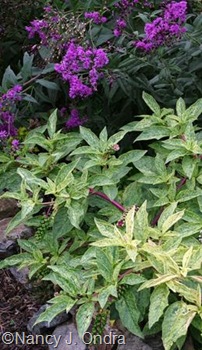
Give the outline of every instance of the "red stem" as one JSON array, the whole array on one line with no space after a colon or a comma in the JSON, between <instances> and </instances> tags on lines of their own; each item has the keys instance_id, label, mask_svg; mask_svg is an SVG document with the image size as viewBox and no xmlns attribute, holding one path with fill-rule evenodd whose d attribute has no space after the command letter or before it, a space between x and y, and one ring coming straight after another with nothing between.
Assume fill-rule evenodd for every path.
<instances>
[{"instance_id":1,"label":"red stem","mask_svg":"<svg viewBox=\"0 0 202 350\"><path fill-rule=\"evenodd\" d=\"M122 212L125 212L125 208L119 203L114 200L111 200L107 195L103 193L98 191L94 191L94 189L90 188L89 191L90 194L99 196L100 197L107 201L113 205L119 210Z\"/></svg>"}]
</instances>

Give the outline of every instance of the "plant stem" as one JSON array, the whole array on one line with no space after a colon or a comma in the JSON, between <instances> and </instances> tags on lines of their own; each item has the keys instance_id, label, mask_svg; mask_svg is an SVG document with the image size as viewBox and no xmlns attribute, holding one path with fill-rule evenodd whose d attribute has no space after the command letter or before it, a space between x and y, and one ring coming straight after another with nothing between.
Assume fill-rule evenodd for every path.
<instances>
[{"instance_id":1,"label":"plant stem","mask_svg":"<svg viewBox=\"0 0 202 350\"><path fill-rule=\"evenodd\" d=\"M99 196L100 197L107 201L113 205L119 210L122 212L125 212L125 208L119 203L114 200L111 200L107 195L103 193L98 191L94 191L94 189L90 188L89 191L90 194Z\"/></svg>"}]
</instances>

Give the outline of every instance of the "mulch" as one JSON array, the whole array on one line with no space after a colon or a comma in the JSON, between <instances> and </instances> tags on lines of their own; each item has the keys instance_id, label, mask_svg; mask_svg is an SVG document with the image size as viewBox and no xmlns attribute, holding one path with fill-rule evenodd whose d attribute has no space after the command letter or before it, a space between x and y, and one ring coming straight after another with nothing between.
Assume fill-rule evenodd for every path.
<instances>
[{"instance_id":1,"label":"mulch","mask_svg":"<svg viewBox=\"0 0 202 350\"><path fill-rule=\"evenodd\" d=\"M26 289L22 284L18 283L9 271L10 270L0 270L0 349L3 350L48 350L48 346L46 345L21 344L17 345L15 344L7 345L2 342L2 337L3 333L8 332L21 334L24 332L26 336L30 334L27 329L27 324L29 320L33 315L41 306L40 302L32 295L31 291Z\"/></svg>"}]
</instances>

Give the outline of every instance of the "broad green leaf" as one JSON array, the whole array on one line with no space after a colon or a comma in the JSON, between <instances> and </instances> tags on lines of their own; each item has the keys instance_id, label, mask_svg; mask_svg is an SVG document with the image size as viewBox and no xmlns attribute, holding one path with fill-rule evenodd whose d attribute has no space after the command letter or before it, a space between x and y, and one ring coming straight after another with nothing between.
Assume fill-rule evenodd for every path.
<instances>
[{"instance_id":1,"label":"broad green leaf","mask_svg":"<svg viewBox=\"0 0 202 350\"><path fill-rule=\"evenodd\" d=\"M137 137L135 141L149 140L153 139L160 140L162 138L170 135L170 132L168 128L163 126L152 126L147 129L146 129Z\"/></svg>"},{"instance_id":2,"label":"broad green leaf","mask_svg":"<svg viewBox=\"0 0 202 350\"><path fill-rule=\"evenodd\" d=\"M48 121L47 126L48 133L50 138L53 138L53 134L54 135L56 131L57 115L57 110L55 110L49 117Z\"/></svg>"},{"instance_id":3,"label":"broad green leaf","mask_svg":"<svg viewBox=\"0 0 202 350\"><path fill-rule=\"evenodd\" d=\"M143 92L143 99L149 108L158 116L160 115L161 111L160 107L156 101L152 96L145 92Z\"/></svg>"},{"instance_id":4,"label":"broad green leaf","mask_svg":"<svg viewBox=\"0 0 202 350\"><path fill-rule=\"evenodd\" d=\"M86 203L83 202L85 201L80 202L76 201L72 201L71 206L69 206L68 211L68 213L69 219L72 225L77 228L80 229L80 225L82 221L84 218L86 211Z\"/></svg>"},{"instance_id":5,"label":"broad green leaf","mask_svg":"<svg viewBox=\"0 0 202 350\"><path fill-rule=\"evenodd\" d=\"M169 290L170 288L173 292L178 294L185 299L190 302L196 305L201 306L201 299L199 305L198 304L198 290L194 288L190 288L188 287L184 284L179 282L180 281L174 280L176 281L168 281L167 286L168 284ZM201 298L201 293L200 296Z\"/></svg>"},{"instance_id":6,"label":"broad green leaf","mask_svg":"<svg viewBox=\"0 0 202 350\"><path fill-rule=\"evenodd\" d=\"M108 139L107 146L110 147L111 147L116 144L121 140L122 140L126 133L126 131L119 131L119 132L113 135Z\"/></svg>"},{"instance_id":7,"label":"broad green leaf","mask_svg":"<svg viewBox=\"0 0 202 350\"><path fill-rule=\"evenodd\" d=\"M97 219L95 217L95 223L100 233L104 236L108 238L109 238L113 239L114 237L114 227L113 225L108 223L103 220Z\"/></svg>"},{"instance_id":8,"label":"broad green leaf","mask_svg":"<svg viewBox=\"0 0 202 350\"><path fill-rule=\"evenodd\" d=\"M155 158L155 164L156 170L158 174L159 175L163 176L167 175L167 171L164 160L163 159L160 155L161 154L157 154Z\"/></svg>"},{"instance_id":9,"label":"broad green leaf","mask_svg":"<svg viewBox=\"0 0 202 350\"><path fill-rule=\"evenodd\" d=\"M23 217L22 219L21 211L17 213L11 220L8 225L6 229L6 234L7 234L12 231L15 227L22 223L23 223L24 219Z\"/></svg>"},{"instance_id":10,"label":"broad green leaf","mask_svg":"<svg viewBox=\"0 0 202 350\"><path fill-rule=\"evenodd\" d=\"M57 266L52 266L48 266L48 267L57 274L59 275L67 281L69 285L69 289L71 289L71 295L77 295L78 292L79 294L81 283L81 279L82 281L80 274L74 270L69 268L67 270L67 267L59 265Z\"/></svg>"},{"instance_id":11,"label":"broad green leaf","mask_svg":"<svg viewBox=\"0 0 202 350\"><path fill-rule=\"evenodd\" d=\"M183 157L188 153L186 149L176 149L178 150L174 150L170 152L166 159L165 163L171 162L173 160Z\"/></svg>"},{"instance_id":12,"label":"broad green leaf","mask_svg":"<svg viewBox=\"0 0 202 350\"><path fill-rule=\"evenodd\" d=\"M32 145L34 147L36 145L37 145L43 148L48 151L50 150L51 146L51 145L50 141L46 139L44 135L39 132L35 132L35 133L30 134L29 133L25 139L24 144L27 145Z\"/></svg>"},{"instance_id":13,"label":"broad green leaf","mask_svg":"<svg viewBox=\"0 0 202 350\"><path fill-rule=\"evenodd\" d=\"M182 218L184 214L184 210L178 212L174 214L173 214L166 219L162 225L162 232L163 234L169 230L172 226Z\"/></svg>"},{"instance_id":14,"label":"broad green leaf","mask_svg":"<svg viewBox=\"0 0 202 350\"><path fill-rule=\"evenodd\" d=\"M121 160L122 161L124 165L126 165L132 162L133 163L139 160L144 156L147 151L139 150L133 150L129 151L119 156L119 160Z\"/></svg>"},{"instance_id":15,"label":"broad green leaf","mask_svg":"<svg viewBox=\"0 0 202 350\"><path fill-rule=\"evenodd\" d=\"M181 98L180 97L177 101L176 106L177 115L180 117L182 117L186 109L186 106L184 100Z\"/></svg>"},{"instance_id":16,"label":"broad green leaf","mask_svg":"<svg viewBox=\"0 0 202 350\"><path fill-rule=\"evenodd\" d=\"M117 289L115 285L111 285L106 287L105 287L100 291L99 292L98 297L98 301L100 305L101 308L104 308L110 296L115 296L113 297L117 298Z\"/></svg>"},{"instance_id":17,"label":"broad green leaf","mask_svg":"<svg viewBox=\"0 0 202 350\"><path fill-rule=\"evenodd\" d=\"M130 273L130 274L124 276L121 280L119 284L136 285L140 284L144 282L145 282L146 279L142 276L134 273Z\"/></svg>"},{"instance_id":18,"label":"broad green leaf","mask_svg":"<svg viewBox=\"0 0 202 350\"><path fill-rule=\"evenodd\" d=\"M152 293L150 298L149 317L149 328L150 328L159 320L163 313L165 308L167 307L169 303L168 302L169 290L167 286L163 284L156 287L154 289Z\"/></svg>"},{"instance_id":19,"label":"broad green leaf","mask_svg":"<svg viewBox=\"0 0 202 350\"><path fill-rule=\"evenodd\" d=\"M165 350L171 350L172 346L175 344L178 339L187 334L189 326L191 323L196 314L196 311L194 310L192 305L188 305L182 301L177 301L169 306L166 311L164 317L164 319L162 325L162 338Z\"/></svg>"},{"instance_id":20,"label":"broad green leaf","mask_svg":"<svg viewBox=\"0 0 202 350\"><path fill-rule=\"evenodd\" d=\"M61 296L54 297L54 304L50 306L39 316L34 325L45 321L49 323L58 315L65 310L66 310L67 313L71 310L74 305L76 301L77 300L73 300L68 296L63 296L65 295ZM50 300L49 302L53 302L53 301Z\"/></svg>"},{"instance_id":21,"label":"broad green leaf","mask_svg":"<svg viewBox=\"0 0 202 350\"><path fill-rule=\"evenodd\" d=\"M108 256L107 252L102 251L104 250L98 249L97 248L96 255L96 259L97 267L99 272L104 278L108 282L112 280L113 270L113 262L111 258L110 260L110 256Z\"/></svg>"},{"instance_id":22,"label":"broad green leaf","mask_svg":"<svg viewBox=\"0 0 202 350\"><path fill-rule=\"evenodd\" d=\"M88 329L91 323L95 309L95 306L93 302L88 302L80 306L76 314L76 321L78 333L80 338L82 338L84 334Z\"/></svg>"},{"instance_id":23,"label":"broad green leaf","mask_svg":"<svg viewBox=\"0 0 202 350\"><path fill-rule=\"evenodd\" d=\"M99 139L91 130L84 127L80 127L80 133L82 137L87 143L88 144L94 149L99 149L99 143L100 143Z\"/></svg>"},{"instance_id":24,"label":"broad green leaf","mask_svg":"<svg viewBox=\"0 0 202 350\"><path fill-rule=\"evenodd\" d=\"M202 98L199 99L186 110L185 115L185 116L187 120L191 120L193 121L197 119L200 115L202 112Z\"/></svg>"},{"instance_id":25,"label":"broad green leaf","mask_svg":"<svg viewBox=\"0 0 202 350\"><path fill-rule=\"evenodd\" d=\"M190 180L192 176L196 165L196 161L193 157L189 156L184 156L182 162L182 166L185 176L189 178Z\"/></svg>"},{"instance_id":26,"label":"broad green leaf","mask_svg":"<svg viewBox=\"0 0 202 350\"><path fill-rule=\"evenodd\" d=\"M164 209L158 221L158 228L161 229L162 229L163 224L174 212L177 206L177 202L172 202L174 203L171 203L168 207Z\"/></svg>"},{"instance_id":27,"label":"broad green leaf","mask_svg":"<svg viewBox=\"0 0 202 350\"><path fill-rule=\"evenodd\" d=\"M29 241L31 240L19 239L18 242L19 246L24 250L28 252L32 253L37 250L37 245L33 242Z\"/></svg>"},{"instance_id":28,"label":"broad green leaf","mask_svg":"<svg viewBox=\"0 0 202 350\"><path fill-rule=\"evenodd\" d=\"M36 82L37 83L44 87L48 88L46 89L56 90L60 90L58 85L54 82L49 81L44 79L37 79Z\"/></svg>"},{"instance_id":29,"label":"broad green leaf","mask_svg":"<svg viewBox=\"0 0 202 350\"><path fill-rule=\"evenodd\" d=\"M57 238L59 238L65 235L69 232L70 232L73 226L72 225L70 222L70 220L68 214L68 208L63 207L59 209L55 217L52 231L54 236Z\"/></svg>"},{"instance_id":30,"label":"broad green leaf","mask_svg":"<svg viewBox=\"0 0 202 350\"><path fill-rule=\"evenodd\" d=\"M163 275L155 279L151 279L143 283L138 290L139 291L140 291L145 288L149 288L157 286L165 283L169 281L179 277L178 275L174 275L166 274L168 275Z\"/></svg>"},{"instance_id":31,"label":"broad green leaf","mask_svg":"<svg viewBox=\"0 0 202 350\"><path fill-rule=\"evenodd\" d=\"M41 179L36 177L32 172L26 169L22 168L18 168L17 171L17 172L21 177L21 178L25 180L26 183L32 187L31 185L36 185L44 189L47 189L48 185L47 184L44 180Z\"/></svg>"},{"instance_id":32,"label":"broad green leaf","mask_svg":"<svg viewBox=\"0 0 202 350\"><path fill-rule=\"evenodd\" d=\"M132 290L127 290L123 297L120 300L116 301L115 306L119 313L119 316L123 325L132 333L141 338L143 338L143 335L139 326L140 312L138 308L137 303L135 296L135 292L134 294Z\"/></svg>"},{"instance_id":33,"label":"broad green leaf","mask_svg":"<svg viewBox=\"0 0 202 350\"><path fill-rule=\"evenodd\" d=\"M72 172L75 168L78 163L79 159L76 160L68 164L66 164L61 167L55 180L56 188L57 188L57 192L59 192L61 191L71 183L73 178L72 178L71 174Z\"/></svg>"},{"instance_id":34,"label":"broad green leaf","mask_svg":"<svg viewBox=\"0 0 202 350\"><path fill-rule=\"evenodd\" d=\"M106 145L108 138L107 128L105 126L101 132L100 131L99 138L101 142L103 142L104 145L106 146Z\"/></svg>"}]
</instances>

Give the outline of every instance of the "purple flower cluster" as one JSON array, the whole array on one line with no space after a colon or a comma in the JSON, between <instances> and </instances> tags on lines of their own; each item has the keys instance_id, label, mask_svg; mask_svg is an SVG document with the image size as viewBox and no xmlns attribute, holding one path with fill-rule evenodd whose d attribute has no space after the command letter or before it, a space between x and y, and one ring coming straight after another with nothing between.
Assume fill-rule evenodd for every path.
<instances>
[{"instance_id":1,"label":"purple flower cluster","mask_svg":"<svg viewBox=\"0 0 202 350\"><path fill-rule=\"evenodd\" d=\"M87 117L85 117L81 119L79 116L79 111L77 109L73 109L70 113L70 117L68 121L67 121L65 125L67 129L72 129L82 125L87 121Z\"/></svg>"},{"instance_id":2,"label":"purple flower cluster","mask_svg":"<svg viewBox=\"0 0 202 350\"><path fill-rule=\"evenodd\" d=\"M85 12L84 17L88 19L92 19L95 24L101 24L106 22L107 20L107 18L106 17L101 15L99 12L95 11L93 12Z\"/></svg>"},{"instance_id":3,"label":"purple flower cluster","mask_svg":"<svg viewBox=\"0 0 202 350\"><path fill-rule=\"evenodd\" d=\"M0 97L0 139L4 139L17 134L17 130L14 125L14 122L15 116L13 112L15 108L15 104L22 99L21 92L23 87L19 85L15 85L14 87L10 89L4 94Z\"/></svg>"},{"instance_id":4,"label":"purple flower cluster","mask_svg":"<svg viewBox=\"0 0 202 350\"><path fill-rule=\"evenodd\" d=\"M47 27L49 26L46 20L40 19L42 20L34 20L29 23L31 24L30 26L26 26L25 28L28 32L29 33L28 38L30 39L34 38L35 35L38 34L43 45L46 45L47 43L47 39L46 35L44 31L45 28L49 28Z\"/></svg>"},{"instance_id":5,"label":"purple flower cluster","mask_svg":"<svg viewBox=\"0 0 202 350\"><path fill-rule=\"evenodd\" d=\"M30 26L26 26L25 29L27 30L28 34L28 38L31 39L35 37L35 35L39 35L41 45L46 46L47 46L53 41L58 41L62 39L62 36L60 32L59 27L58 25L61 20L61 19L57 12L50 6L45 6L44 9L45 15L44 13L43 19L36 19L30 22Z\"/></svg>"},{"instance_id":6,"label":"purple flower cluster","mask_svg":"<svg viewBox=\"0 0 202 350\"><path fill-rule=\"evenodd\" d=\"M133 7L134 5L138 3L139 0L121 0L115 5L117 8L124 9L128 9L129 7Z\"/></svg>"},{"instance_id":7,"label":"purple flower cluster","mask_svg":"<svg viewBox=\"0 0 202 350\"><path fill-rule=\"evenodd\" d=\"M145 38L142 40L135 43L136 47L145 51L150 51L162 45L170 44L174 39L179 38L185 33L186 29L184 25L186 19L187 1L181 1L179 2L172 2L166 6L162 16L157 17L154 21L146 24L144 29L145 31Z\"/></svg>"},{"instance_id":8,"label":"purple flower cluster","mask_svg":"<svg viewBox=\"0 0 202 350\"><path fill-rule=\"evenodd\" d=\"M121 35L123 31L123 29L125 29L127 25L126 21L125 20L120 18L121 19L116 20L116 26L114 30L114 36L118 37L121 36Z\"/></svg>"},{"instance_id":9,"label":"purple flower cluster","mask_svg":"<svg viewBox=\"0 0 202 350\"><path fill-rule=\"evenodd\" d=\"M62 75L62 78L69 83L69 96L73 99L77 97L84 98L90 96L93 92L97 90L97 85L100 74L99 70L108 64L109 60L106 54L103 49L89 48L91 47L85 48L77 44L72 41L68 44L66 53L62 59L61 63L55 65L55 70Z\"/></svg>"}]
</instances>

